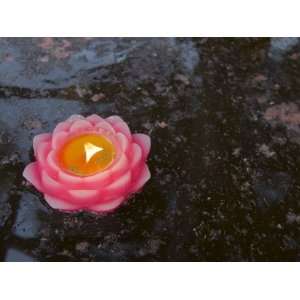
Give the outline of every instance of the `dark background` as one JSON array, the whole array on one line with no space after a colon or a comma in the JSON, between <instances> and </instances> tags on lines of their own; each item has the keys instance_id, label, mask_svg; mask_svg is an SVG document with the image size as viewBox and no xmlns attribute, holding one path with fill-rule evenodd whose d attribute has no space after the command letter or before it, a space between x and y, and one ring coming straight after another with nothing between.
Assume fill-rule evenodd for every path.
<instances>
[{"instance_id":1,"label":"dark background","mask_svg":"<svg viewBox=\"0 0 300 300\"><path fill-rule=\"evenodd\" d=\"M9 261L295 261L300 260L300 187L299 183L300 141L300 44L298 38L195 38L52 38L1 38L0 43L0 260ZM87 213L66 214L49 208L39 193L22 178L23 167L33 160L32 137L38 133L51 131L57 123L74 113L87 114L97 113L104 117L117 113L128 122L133 132L148 133L153 140L149 163L152 177L141 192L113 213L102 215Z\"/></svg>"}]
</instances>

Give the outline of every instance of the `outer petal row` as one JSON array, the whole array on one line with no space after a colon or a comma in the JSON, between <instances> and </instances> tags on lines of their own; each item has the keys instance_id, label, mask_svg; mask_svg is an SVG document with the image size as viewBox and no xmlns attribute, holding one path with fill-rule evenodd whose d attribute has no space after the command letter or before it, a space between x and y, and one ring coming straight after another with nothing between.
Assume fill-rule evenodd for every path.
<instances>
[{"instance_id":1,"label":"outer petal row","mask_svg":"<svg viewBox=\"0 0 300 300\"><path fill-rule=\"evenodd\" d=\"M36 162L32 162L26 166L23 172L23 174L24 178L37 188L40 192L42 192L42 188L39 171L38 163Z\"/></svg>"},{"instance_id":2,"label":"outer petal row","mask_svg":"<svg viewBox=\"0 0 300 300\"><path fill-rule=\"evenodd\" d=\"M131 188L131 193L133 193L138 192L151 177L151 175L148 166L145 164L144 164L139 175L137 179L133 184Z\"/></svg>"},{"instance_id":3,"label":"outer petal row","mask_svg":"<svg viewBox=\"0 0 300 300\"><path fill-rule=\"evenodd\" d=\"M106 208L113 209L115 204L117 203L116 200L123 198L131 193L137 192L150 178L150 173L147 165L144 165L142 169L139 177L136 182L131 183L131 172L129 171L123 176L110 185L108 188L103 191L102 196L99 191L93 190L73 190L67 191L70 195L66 195L63 189L63 186L52 179L44 172L42 172L42 183L41 181L37 163L30 163L25 169L23 174L26 179L30 182L40 191L46 194L45 198L52 207L66 210L71 209L75 209L85 207L92 207L92 210L100 211L102 209ZM106 198L106 201L102 200L100 204L96 204L99 196ZM61 195L59 200L56 195Z\"/></svg>"},{"instance_id":4,"label":"outer petal row","mask_svg":"<svg viewBox=\"0 0 300 300\"><path fill-rule=\"evenodd\" d=\"M69 117L66 121L59 123L58 124L55 128L53 132L54 135L59 132L63 131L66 132L70 132L68 131L74 132L78 130L80 131L81 130L95 128L103 128L103 129L112 131L113 133L115 132L113 128L109 122L99 116L95 114L94 114L87 117L86 118L80 115L73 115ZM122 120L121 117L120 120Z\"/></svg>"},{"instance_id":5,"label":"outer petal row","mask_svg":"<svg viewBox=\"0 0 300 300\"><path fill-rule=\"evenodd\" d=\"M61 199L45 194L44 197L47 202L52 208L57 209L71 211L83 209L83 207L76 205L71 204ZM124 201L124 197L120 197L110 202L84 207L86 209L97 212L106 212L111 211L116 208Z\"/></svg>"},{"instance_id":6,"label":"outer petal row","mask_svg":"<svg viewBox=\"0 0 300 300\"><path fill-rule=\"evenodd\" d=\"M108 123L110 123L116 132L119 132L123 134L127 137L130 142L132 138L132 136L130 130L128 126L124 120L118 116L112 116L105 119Z\"/></svg>"},{"instance_id":7,"label":"outer petal row","mask_svg":"<svg viewBox=\"0 0 300 300\"><path fill-rule=\"evenodd\" d=\"M33 139L33 147L35 155L37 154L37 148L40 143L46 142L50 142L51 140L52 135L49 133L43 133L45 134L40 134L35 136Z\"/></svg>"},{"instance_id":8,"label":"outer petal row","mask_svg":"<svg viewBox=\"0 0 300 300\"><path fill-rule=\"evenodd\" d=\"M148 156L150 151L151 145L151 141L149 136L144 134L133 134L132 137L133 137L133 141L139 145L142 149L143 151L143 155L144 159L147 159Z\"/></svg>"},{"instance_id":9,"label":"outer petal row","mask_svg":"<svg viewBox=\"0 0 300 300\"><path fill-rule=\"evenodd\" d=\"M48 194L44 194L45 199L50 206L55 209L66 210L77 210L85 208L98 212L103 212L112 210L121 204L125 197L118 197L109 202L97 204L89 206L83 207L79 204L74 204L67 201ZM41 192L43 192L40 180L38 164L36 162L28 164L23 172L23 176L37 188Z\"/></svg>"}]
</instances>

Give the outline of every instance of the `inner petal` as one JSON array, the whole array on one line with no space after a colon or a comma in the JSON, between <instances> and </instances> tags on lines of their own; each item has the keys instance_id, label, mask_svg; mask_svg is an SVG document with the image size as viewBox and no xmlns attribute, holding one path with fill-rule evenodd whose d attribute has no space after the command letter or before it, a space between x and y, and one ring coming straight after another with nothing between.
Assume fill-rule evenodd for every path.
<instances>
[{"instance_id":1,"label":"inner petal","mask_svg":"<svg viewBox=\"0 0 300 300\"><path fill-rule=\"evenodd\" d=\"M108 167L113 161L116 155L116 151L115 147L111 141L102 135L94 134L85 134L76 137L67 142L61 149L58 153L58 161L61 167L66 171L74 175L81 176L89 176L97 173L102 171Z\"/></svg>"}]
</instances>

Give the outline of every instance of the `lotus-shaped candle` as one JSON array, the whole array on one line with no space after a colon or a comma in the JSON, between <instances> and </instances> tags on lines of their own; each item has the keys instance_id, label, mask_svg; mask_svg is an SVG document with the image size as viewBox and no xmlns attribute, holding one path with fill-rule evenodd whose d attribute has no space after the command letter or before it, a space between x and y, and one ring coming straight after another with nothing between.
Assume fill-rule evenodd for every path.
<instances>
[{"instance_id":1,"label":"lotus-shaped candle","mask_svg":"<svg viewBox=\"0 0 300 300\"><path fill-rule=\"evenodd\" d=\"M52 133L41 134L34 137L33 144L36 161L26 166L22 175L43 194L46 201L52 208L69 211L80 210L87 210L99 212L111 211L117 207L133 193L138 192L150 178L150 173L146 163L150 148L151 141L149 136L144 134L131 134L129 127L119 116L112 116L104 119L97 115L92 115L85 118L80 115L73 115L65 121L58 124Z\"/></svg>"}]
</instances>

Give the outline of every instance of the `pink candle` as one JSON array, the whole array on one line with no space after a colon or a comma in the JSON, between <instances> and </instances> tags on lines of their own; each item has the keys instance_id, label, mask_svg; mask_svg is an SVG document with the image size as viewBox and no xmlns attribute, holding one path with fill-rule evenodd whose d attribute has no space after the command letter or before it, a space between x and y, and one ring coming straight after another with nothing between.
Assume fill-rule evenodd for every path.
<instances>
[{"instance_id":1,"label":"pink candle","mask_svg":"<svg viewBox=\"0 0 300 300\"><path fill-rule=\"evenodd\" d=\"M104 119L97 115L92 115L86 118L79 115L73 115L65 121L58 124L52 133L41 134L34 137L33 144L36 161L27 165L23 173L24 177L43 193L46 201L53 208L67 211L86 210L98 212L104 212L114 210L132 194L140 190L151 177L146 161L149 154L151 144L150 137L144 134L132 134L127 124L118 116L112 116Z\"/></svg>"}]
</instances>

